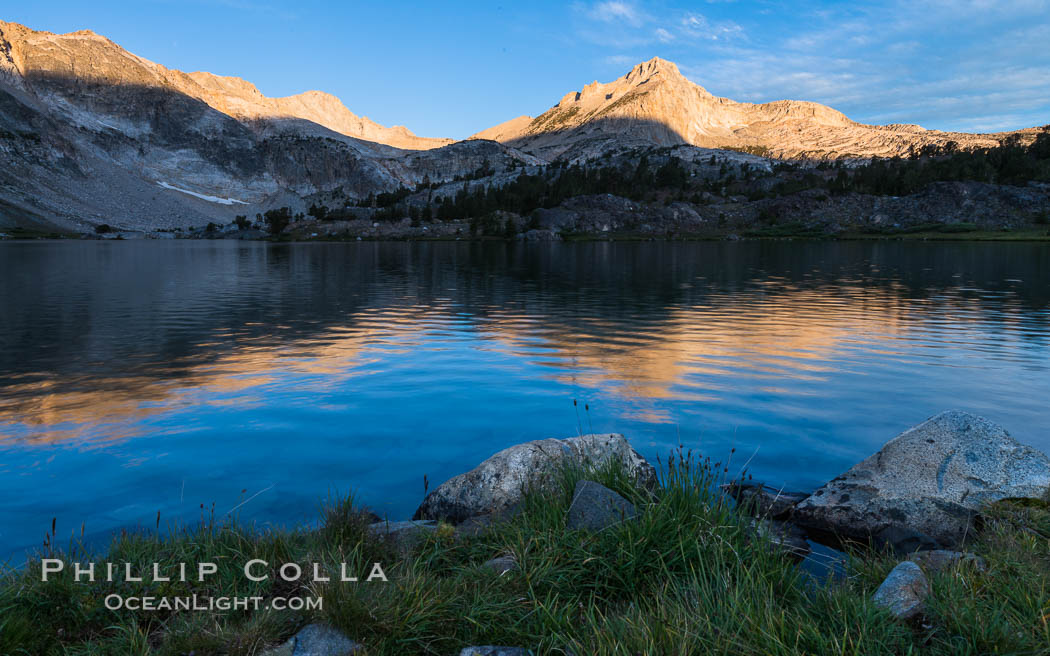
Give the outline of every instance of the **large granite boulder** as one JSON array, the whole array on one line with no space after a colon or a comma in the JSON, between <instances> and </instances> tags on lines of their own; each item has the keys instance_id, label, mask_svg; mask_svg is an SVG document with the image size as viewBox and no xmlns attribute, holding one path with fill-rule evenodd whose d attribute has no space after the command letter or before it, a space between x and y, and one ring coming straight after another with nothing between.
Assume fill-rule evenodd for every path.
<instances>
[{"instance_id":1,"label":"large granite boulder","mask_svg":"<svg viewBox=\"0 0 1050 656\"><path fill-rule=\"evenodd\" d=\"M477 515L506 513L521 501L525 491L551 489L561 466L575 464L599 467L611 461L621 461L638 484L649 489L655 488L657 481L656 470L619 434L594 434L573 438L532 441L507 448L495 454L470 471L456 476L440 485L427 496L414 514L414 519L442 519L455 523Z\"/></svg>"},{"instance_id":2,"label":"large granite boulder","mask_svg":"<svg viewBox=\"0 0 1050 656\"><path fill-rule=\"evenodd\" d=\"M882 449L814 492L794 507L791 521L808 528L830 533L841 538L873 540L878 544L888 544L900 552L940 547L955 548L972 528L973 516L985 504L1006 498L1040 498L1050 487L1050 457L1015 440L1003 428L980 417L960 411L947 411L936 416L890 440Z\"/></svg>"}]
</instances>

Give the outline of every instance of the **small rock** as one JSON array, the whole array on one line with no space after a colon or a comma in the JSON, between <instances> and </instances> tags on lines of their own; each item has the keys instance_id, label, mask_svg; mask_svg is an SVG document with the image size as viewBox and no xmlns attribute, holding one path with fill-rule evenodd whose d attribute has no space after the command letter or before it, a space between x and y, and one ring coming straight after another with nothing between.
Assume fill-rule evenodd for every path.
<instances>
[{"instance_id":1,"label":"small rock","mask_svg":"<svg viewBox=\"0 0 1050 656\"><path fill-rule=\"evenodd\" d=\"M773 545L793 557L800 559L805 557L812 551L804 531L790 523L774 520L756 519L751 521L751 529L759 536L768 537Z\"/></svg>"},{"instance_id":2,"label":"small rock","mask_svg":"<svg viewBox=\"0 0 1050 656\"><path fill-rule=\"evenodd\" d=\"M260 652L259 656L293 656L295 645L295 638L293 637L277 647L270 648ZM193 651L189 654L193 656Z\"/></svg>"},{"instance_id":3,"label":"small rock","mask_svg":"<svg viewBox=\"0 0 1050 656\"><path fill-rule=\"evenodd\" d=\"M508 554L491 559L482 564L481 568L492 570L498 575L503 575L504 573L518 569L517 563L513 555Z\"/></svg>"},{"instance_id":4,"label":"small rock","mask_svg":"<svg viewBox=\"0 0 1050 656\"><path fill-rule=\"evenodd\" d=\"M524 648L501 646L472 646L464 648L461 652L459 656L530 656L530 652Z\"/></svg>"},{"instance_id":5,"label":"small rock","mask_svg":"<svg viewBox=\"0 0 1050 656\"><path fill-rule=\"evenodd\" d=\"M889 574L873 596L873 601L878 605L888 610L899 619L910 620L920 615L923 611L923 604L930 591L929 584L919 565L910 561L905 561L898 564Z\"/></svg>"},{"instance_id":6,"label":"small rock","mask_svg":"<svg viewBox=\"0 0 1050 656\"><path fill-rule=\"evenodd\" d=\"M986 570L985 560L972 553L937 549L939 550L919 551L909 556L908 560L917 564L927 573L937 573L945 570L959 563L965 563L971 565L978 571L982 572Z\"/></svg>"},{"instance_id":7,"label":"small rock","mask_svg":"<svg viewBox=\"0 0 1050 656\"><path fill-rule=\"evenodd\" d=\"M593 481L581 480L576 485L573 498L567 513L566 526L567 530L584 530L599 531L636 516L637 512L633 504L615 492Z\"/></svg>"},{"instance_id":8,"label":"small rock","mask_svg":"<svg viewBox=\"0 0 1050 656\"><path fill-rule=\"evenodd\" d=\"M468 518L455 527L455 532L458 537L476 537L486 532L492 525L494 521L492 515L481 515Z\"/></svg>"},{"instance_id":9,"label":"small rock","mask_svg":"<svg viewBox=\"0 0 1050 656\"><path fill-rule=\"evenodd\" d=\"M458 537L472 537L480 535L491 529L494 525L512 520L520 511L520 504L514 504L500 512L474 516L466 519L455 526L455 532Z\"/></svg>"},{"instance_id":10,"label":"small rock","mask_svg":"<svg viewBox=\"0 0 1050 656\"><path fill-rule=\"evenodd\" d=\"M306 626L286 642L278 647L263 652L261 656L348 656L363 649L362 645L351 640L334 628L327 625L314 623Z\"/></svg>"},{"instance_id":11,"label":"small rock","mask_svg":"<svg viewBox=\"0 0 1050 656\"><path fill-rule=\"evenodd\" d=\"M789 492L759 483L731 483L723 486L724 490L734 498L739 505L759 517L767 517L771 519L778 519L789 514L796 504L804 499L809 495L799 492Z\"/></svg>"},{"instance_id":12,"label":"small rock","mask_svg":"<svg viewBox=\"0 0 1050 656\"><path fill-rule=\"evenodd\" d=\"M399 551L408 552L425 534L436 532L439 522L431 520L411 520L397 522L381 521L370 524L368 530L377 537L386 539L392 542Z\"/></svg>"}]
</instances>

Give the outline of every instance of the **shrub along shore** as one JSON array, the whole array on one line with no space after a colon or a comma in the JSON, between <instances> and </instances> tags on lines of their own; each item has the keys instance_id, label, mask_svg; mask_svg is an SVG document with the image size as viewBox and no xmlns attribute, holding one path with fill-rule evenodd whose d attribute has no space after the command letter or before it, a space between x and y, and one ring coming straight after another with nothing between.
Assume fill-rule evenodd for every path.
<instances>
[{"instance_id":1,"label":"shrub along shore","mask_svg":"<svg viewBox=\"0 0 1050 656\"><path fill-rule=\"evenodd\" d=\"M966 434L979 434L981 443L1001 444L1010 459L978 465L1003 473L998 480L986 471L979 509L966 517L960 557L944 551L907 554L909 539L951 539L954 522L932 516L912 497L912 529L897 522L874 540L844 542L839 565L814 575L768 517L791 517L792 497L783 508L777 495L730 496L732 466L678 450L651 472L620 436L594 436L529 443L508 449L434 490L421 505L416 522L383 522L347 497L323 503L319 527L264 531L237 523L202 520L198 526L165 533L117 534L105 554L90 554L74 543L62 549L53 541L24 568L7 571L0 582L0 654L459 654L1047 654L1050 649L1050 517L1047 494L1009 497L1046 479L1049 461L1033 449L1019 453L1008 434L989 436L977 417L940 415L889 442L878 455L898 469L925 466L913 445L944 438L950 449L966 448ZM111 597L259 597L260 608L196 611L108 609L105 600ZM819 490L838 499L823 519L832 524L845 513L841 487L857 477L856 467ZM948 464L942 494L972 496L951 486L972 473L965 458ZM293 597L324 599L321 609L275 610L268 602ZM73 563L96 562L96 582L74 580ZM42 582L46 559L62 560L65 569ZM287 582L279 568L288 563L300 565L302 578ZM895 498L874 473L874 500ZM216 563L215 573L198 580L197 564ZM154 563L172 581L150 581ZM468 517L476 503L486 503L490 513ZM105 563L118 563L115 580L107 581ZM125 581L124 562L143 580ZM365 581L379 562L384 576ZM177 574L181 562L190 570L184 582ZM342 570L360 581L340 581Z\"/></svg>"}]
</instances>

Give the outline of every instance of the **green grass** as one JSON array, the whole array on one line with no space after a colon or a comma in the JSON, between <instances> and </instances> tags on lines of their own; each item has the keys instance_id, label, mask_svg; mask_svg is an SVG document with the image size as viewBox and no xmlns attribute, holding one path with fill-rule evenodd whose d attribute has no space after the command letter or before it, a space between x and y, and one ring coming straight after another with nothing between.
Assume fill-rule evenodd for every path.
<instances>
[{"instance_id":1,"label":"green grass","mask_svg":"<svg viewBox=\"0 0 1050 656\"><path fill-rule=\"evenodd\" d=\"M927 224L907 229L899 230L887 229L883 231L876 230L867 232L848 231L837 235L835 239L864 240L888 240L965 241L1050 241L1050 230L1043 226L1027 227L1008 230L981 230L973 224Z\"/></svg>"},{"instance_id":2,"label":"green grass","mask_svg":"<svg viewBox=\"0 0 1050 656\"><path fill-rule=\"evenodd\" d=\"M1045 502L1003 503L988 509L982 530L969 547L988 561L985 573L963 564L932 578L934 597L925 622L905 625L873 605L869 597L897 560L864 550L848 556L846 579L817 581L763 540L751 536L746 518L714 490L726 468L680 454L662 465L660 489L654 494L636 488L621 470L565 470L554 493L528 495L518 515L478 536L463 536L444 526L406 552L367 533L368 518L348 499L330 500L323 505L319 530L258 531L232 523L202 522L195 530L157 536L123 534L115 537L105 561L145 563L219 562L219 573L204 583L75 583L67 573L41 583L39 559L0 580L0 654L255 654L286 639L307 621L327 621L367 646L368 654L453 654L468 644L517 644L541 653L607 654L1050 654L1050 513ZM111 592L157 595L320 595L325 602L322 611L133 612L105 610L101 600ZM583 477L597 480L631 499L641 509L640 518L597 533L564 531L564 518L575 482ZM381 562L389 581L365 583L252 582L241 576L241 565L253 557L273 563L347 563L350 571L367 573L373 562ZM515 555L521 569L498 576L479 565L505 552ZM68 561L86 559L76 545L54 553Z\"/></svg>"}]
</instances>

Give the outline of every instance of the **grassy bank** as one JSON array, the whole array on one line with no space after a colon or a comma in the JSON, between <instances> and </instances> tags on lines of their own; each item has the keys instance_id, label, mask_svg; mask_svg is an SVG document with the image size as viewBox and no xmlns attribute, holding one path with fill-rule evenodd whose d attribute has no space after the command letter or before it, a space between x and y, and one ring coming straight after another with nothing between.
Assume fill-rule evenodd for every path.
<instances>
[{"instance_id":1,"label":"grassy bank","mask_svg":"<svg viewBox=\"0 0 1050 656\"><path fill-rule=\"evenodd\" d=\"M633 487L620 471L566 472L558 493L528 496L519 515L474 536L443 526L406 550L367 531L370 519L346 499L325 505L319 530L257 531L234 523L214 524L205 519L195 530L163 536L119 535L101 561L130 562L145 570L157 561L164 572L178 563L216 562L220 571L203 583L74 582L69 569L43 584L39 561L4 576L0 588L0 654L255 654L284 640L309 621L327 621L367 647L367 654L454 654L465 645L498 644L528 647L539 653L618 654L1046 654L1050 643L1050 516L1045 502L1003 503L989 510L983 530L970 547L987 561L987 572L963 563L932 578L933 595L925 622L903 625L869 599L896 559L862 550L848 556L845 579L816 581L768 542L750 535L748 518L715 492L717 474L706 464L681 458L664 466L656 499ZM157 612L107 610L101 601L110 593L152 595L322 596L324 609L310 613L289 611ZM564 531L564 517L576 479L593 478L635 501L641 516L597 534ZM256 557L272 564L325 562L338 571L338 562L364 577L375 562L381 562L389 582L284 583L273 570L268 580L254 583L242 576L243 563ZM500 575L479 565L506 552L514 555L521 569ZM69 561L88 560L76 547L52 554Z\"/></svg>"}]
</instances>

